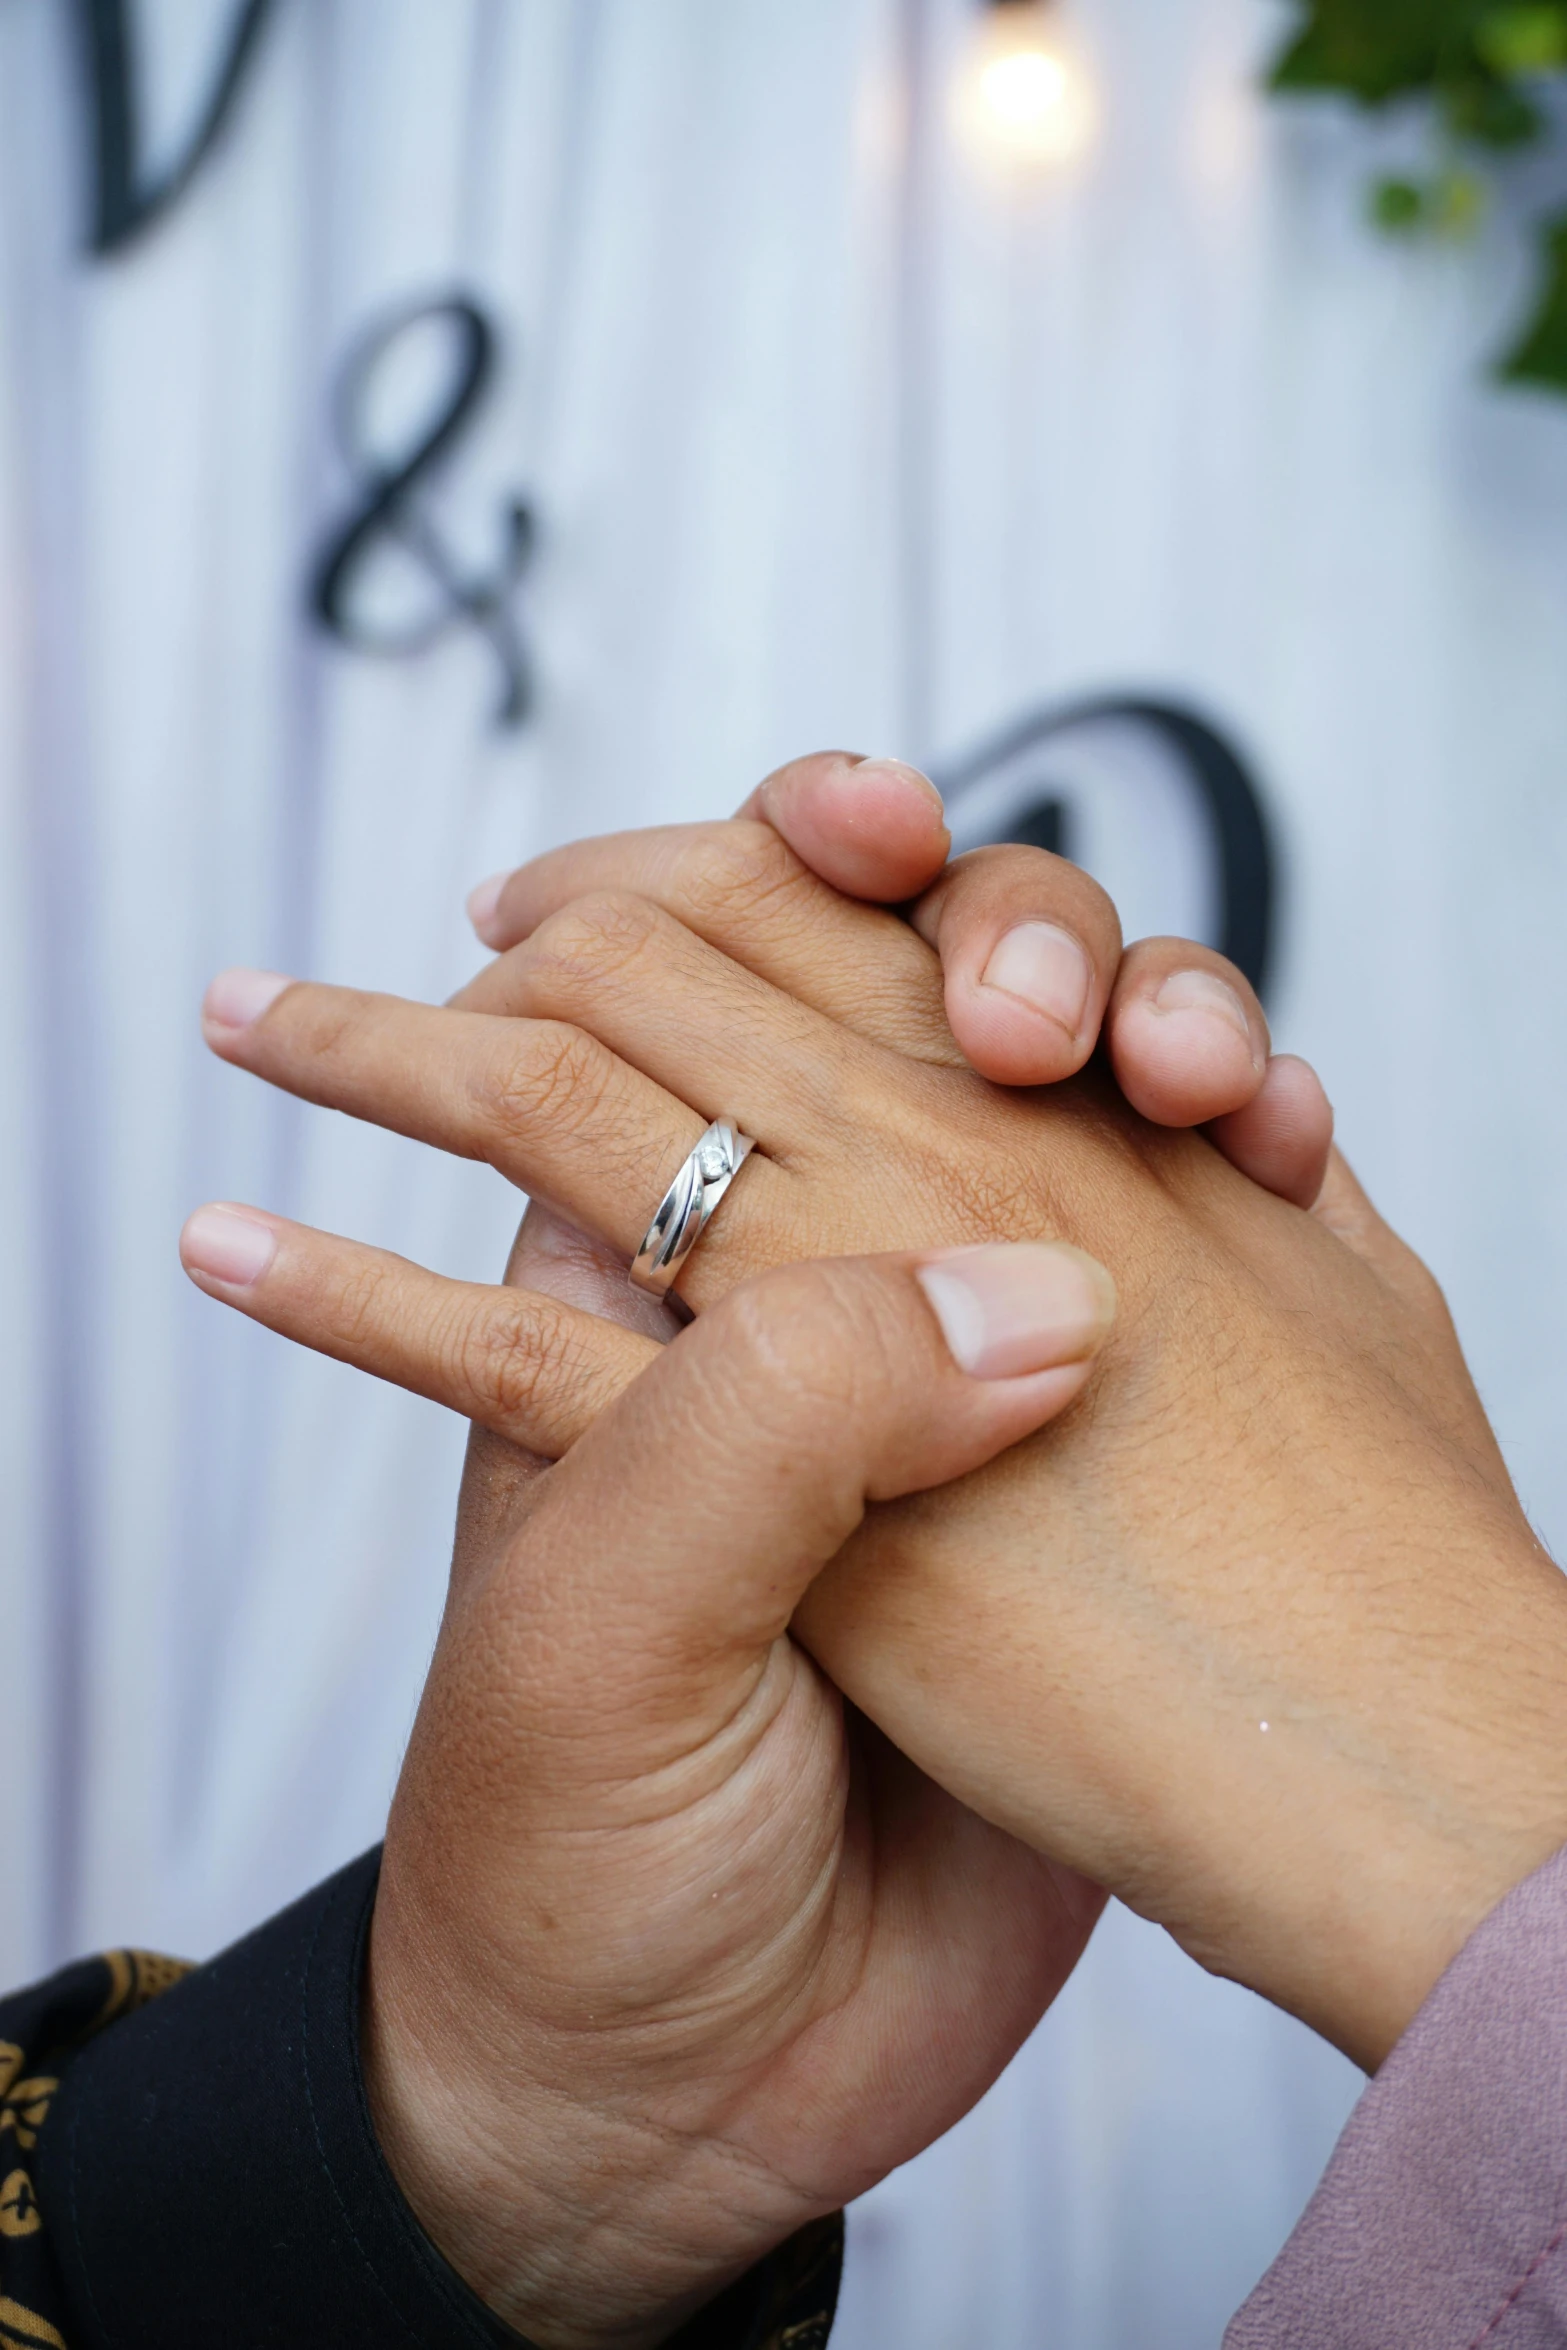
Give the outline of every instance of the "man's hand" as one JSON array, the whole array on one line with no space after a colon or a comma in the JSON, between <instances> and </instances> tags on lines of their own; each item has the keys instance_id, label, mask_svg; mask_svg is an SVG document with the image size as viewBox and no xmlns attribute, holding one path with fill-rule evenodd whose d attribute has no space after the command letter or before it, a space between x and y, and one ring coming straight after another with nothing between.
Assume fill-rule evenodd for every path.
<instances>
[{"instance_id":1,"label":"man's hand","mask_svg":"<svg viewBox=\"0 0 1567 2350\"><path fill-rule=\"evenodd\" d=\"M787 1269L738 1292L661 1354L560 1465L529 1478L481 1444L471 1466L450 1603L389 1824L368 1974L366 2076L382 2146L427 2231L492 2306L546 2350L653 2345L790 2232L860 2191L956 2120L992 2080L1075 1963L1103 1898L945 1797L850 1710L786 1629L802 1590L874 1503L968 1473L1061 1408L1079 1389L1113 1310L1108 1280L1076 1251L1031 1245L936 1266L932 1297L905 1258ZM940 1334L943 1312L972 1337L999 1292L1006 1296L1005 1365L962 1372ZM564 1287L595 1276L567 1242L552 1269Z\"/></svg>"}]
</instances>

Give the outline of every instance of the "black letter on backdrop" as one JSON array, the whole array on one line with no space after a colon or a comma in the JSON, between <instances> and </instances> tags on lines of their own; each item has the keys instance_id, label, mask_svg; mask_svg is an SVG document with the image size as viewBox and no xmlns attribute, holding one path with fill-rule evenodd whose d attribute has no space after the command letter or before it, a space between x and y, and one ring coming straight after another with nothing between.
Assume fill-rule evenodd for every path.
<instances>
[{"instance_id":1,"label":"black letter on backdrop","mask_svg":"<svg viewBox=\"0 0 1567 2350\"><path fill-rule=\"evenodd\" d=\"M419 303L371 329L348 355L336 390L336 435L344 457L361 478L365 500L323 552L310 591L311 610L322 626L355 651L394 657L418 655L455 624L467 621L489 638L502 668L503 690L496 723L503 728L520 725L529 711L529 667L511 602L532 550L535 526L530 508L514 497L503 502L501 557L490 577L465 577L416 503L418 482L449 450L479 408L493 373L496 351L495 331L481 310L467 297L451 296ZM412 328L431 320L447 321L454 331L455 367L444 408L433 416L415 445L395 464L376 459L363 448L359 415L369 378L390 346ZM400 630L372 630L353 614L350 589L363 562L381 539L393 539L411 553L439 590L440 603L429 617Z\"/></svg>"},{"instance_id":2,"label":"black letter on backdrop","mask_svg":"<svg viewBox=\"0 0 1567 2350\"><path fill-rule=\"evenodd\" d=\"M94 136L94 187L90 247L102 255L125 246L177 202L216 144L259 48L261 34L273 8L273 0L241 0L209 97L183 150L156 178L147 178L142 157L138 79L129 0L75 0Z\"/></svg>"}]
</instances>

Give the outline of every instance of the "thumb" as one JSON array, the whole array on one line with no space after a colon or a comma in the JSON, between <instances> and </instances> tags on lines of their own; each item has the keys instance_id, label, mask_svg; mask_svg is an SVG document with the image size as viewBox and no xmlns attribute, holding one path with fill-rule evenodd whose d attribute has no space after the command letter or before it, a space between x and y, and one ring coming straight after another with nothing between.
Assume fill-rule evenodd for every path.
<instances>
[{"instance_id":1,"label":"thumb","mask_svg":"<svg viewBox=\"0 0 1567 2350\"><path fill-rule=\"evenodd\" d=\"M516 1697L505 1709L532 1773L574 1753L598 1772L605 1717L612 1717L618 1769L644 1773L733 1723L813 1577L856 1530L869 1504L937 1486L974 1470L1060 1412L1081 1391L1115 1314L1110 1275L1066 1244L1023 1242L941 1253L789 1265L741 1287L681 1333L541 1481L524 1528L471 1597L484 1613L483 1637Z\"/></svg>"}]
</instances>

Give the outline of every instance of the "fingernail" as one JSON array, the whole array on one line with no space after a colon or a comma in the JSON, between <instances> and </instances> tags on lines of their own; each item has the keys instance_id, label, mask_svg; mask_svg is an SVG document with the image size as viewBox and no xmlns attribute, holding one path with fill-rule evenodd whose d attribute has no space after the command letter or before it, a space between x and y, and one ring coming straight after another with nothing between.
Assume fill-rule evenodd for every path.
<instances>
[{"instance_id":1,"label":"fingernail","mask_svg":"<svg viewBox=\"0 0 1567 2350\"><path fill-rule=\"evenodd\" d=\"M508 874L501 871L480 882L469 894L466 901L467 916L476 933L485 944L491 944L489 926L496 911Z\"/></svg>"},{"instance_id":2,"label":"fingernail","mask_svg":"<svg viewBox=\"0 0 1567 2350\"><path fill-rule=\"evenodd\" d=\"M1197 968L1173 972L1164 980L1151 999L1153 1007L1162 1014L1193 1012L1222 1019L1251 1044L1252 1032L1243 1004L1233 988L1212 973Z\"/></svg>"},{"instance_id":3,"label":"fingernail","mask_svg":"<svg viewBox=\"0 0 1567 2350\"><path fill-rule=\"evenodd\" d=\"M899 759L884 755L874 755L856 760L856 773L863 779L867 768L918 788L940 811L945 807L941 794L930 778L913 765Z\"/></svg>"},{"instance_id":4,"label":"fingernail","mask_svg":"<svg viewBox=\"0 0 1567 2350\"><path fill-rule=\"evenodd\" d=\"M1025 1242L977 1246L929 1259L915 1272L956 1362L968 1375L981 1379L1010 1378L1078 1361L1095 1352L1112 1325L1117 1304L1111 1275L1095 1260L1069 1244Z\"/></svg>"},{"instance_id":5,"label":"fingernail","mask_svg":"<svg viewBox=\"0 0 1567 2350\"><path fill-rule=\"evenodd\" d=\"M1086 952L1075 937L1052 924L1032 921L1012 928L997 943L982 973L981 984L1009 994L1056 1020L1072 1037L1076 1035L1084 1020L1092 976Z\"/></svg>"},{"instance_id":6,"label":"fingernail","mask_svg":"<svg viewBox=\"0 0 1567 2350\"><path fill-rule=\"evenodd\" d=\"M273 1226L228 1205L212 1205L196 1211L187 1221L180 1238L180 1255L186 1269L234 1287L250 1287L266 1270L276 1253L278 1236Z\"/></svg>"},{"instance_id":7,"label":"fingernail","mask_svg":"<svg viewBox=\"0 0 1567 2350\"><path fill-rule=\"evenodd\" d=\"M223 971L211 983L204 998L203 1011L205 1019L216 1025L233 1029L243 1029L253 1024L291 983L288 978L274 973L242 968Z\"/></svg>"},{"instance_id":8,"label":"fingernail","mask_svg":"<svg viewBox=\"0 0 1567 2350\"><path fill-rule=\"evenodd\" d=\"M1221 1019L1228 1034L1242 1035L1254 1069L1265 1069L1270 1050L1252 1034L1252 1022L1245 1017L1245 1005L1234 989L1208 971L1174 971L1148 1000L1160 1020L1201 1020L1204 1026ZM1184 1033L1191 1047L1203 1030L1190 1027ZM1208 1034L1217 1047L1217 1037L1208 1026Z\"/></svg>"}]
</instances>

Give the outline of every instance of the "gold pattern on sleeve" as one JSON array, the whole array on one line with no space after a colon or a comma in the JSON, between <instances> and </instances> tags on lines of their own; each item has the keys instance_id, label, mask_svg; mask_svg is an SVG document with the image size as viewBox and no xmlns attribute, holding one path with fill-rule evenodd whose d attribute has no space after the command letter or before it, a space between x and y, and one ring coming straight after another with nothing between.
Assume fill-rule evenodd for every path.
<instances>
[{"instance_id":1,"label":"gold pattern on sleeve","mask_svg":"<svg viewBox=\"0 0 1567 2350\"><path fill-rule=\"evenodd\" d=\"M0 2296L0 2350L14 2350L15 2345L26 2345L29 2350L41 2344L45 2350L68 2350L65 2338L47 2321L8 2297Z\"/></svg>"},{"instance_id":2,"label":"gold pattern on sleeve","mask_svg":"<svg viewBox=\"0 0 1567 2350\"><path fill-rule=\"evenodd\" d=\"M47 2118L51 2100L60 2083L53 2077L37 2077L16 2083L0 2106L0 2136L13 2132L22 2151L31 2151L36 2145L38 2132Z\"/></svg>"},{"instance_id":3,"label":"gold pattern on sleeve","mask_svg":"<svg viewBox=\"0 0 1567 2350\"><path fill-rule=\"evenodd\" d=\"M24 2170L18 2168L10 2172L0 2183L0 2235L12 2239L35 2235L43 2224L30 2178Z\"/></svg>"},{"instance_id":4,"label":"gold pattern on sleeve","mask_svg":"<svg viewBox=\"0 0 1567 2350\"><path fill-rule=\"evenodd\" d=\"M761 2350L826 2350L832 2323L832 2310L843 2251L843 2221L841 2212L805 2225L774 2254L769 2305L757 2329Z\"/></svg>"},{"instance_id":5,"label":"gold pattern on sleeve","mask_svg":"<svg viewBox=\"0 0 1567 2350\"><path fill-rule=\"evenodd\" d=\"M93 2032L160 1997L192 1971L192 1963L141 1950L129 1949L104 1952L102 1960L110 1975L110 1989L106 2004L89 2029Z\"/></svg>"},{"instance_id":6,"label":"gold pattern on sleeve","mask_svg":"<svg viewBox=\"0 0 1567 2350\"><path fill-rule=\"evenodd\" d=\"M11 2000L5 2022L18 2039L0 2038L0 2350L69 2350L65 2338L38 2306L58 2314L59 2287L29 2165L50 2118L67 2057L104 2028L161 1996L192 1970L184 1961L126 1948L64 1969L59 1976Z\"/></svg>"}]
</instances>

